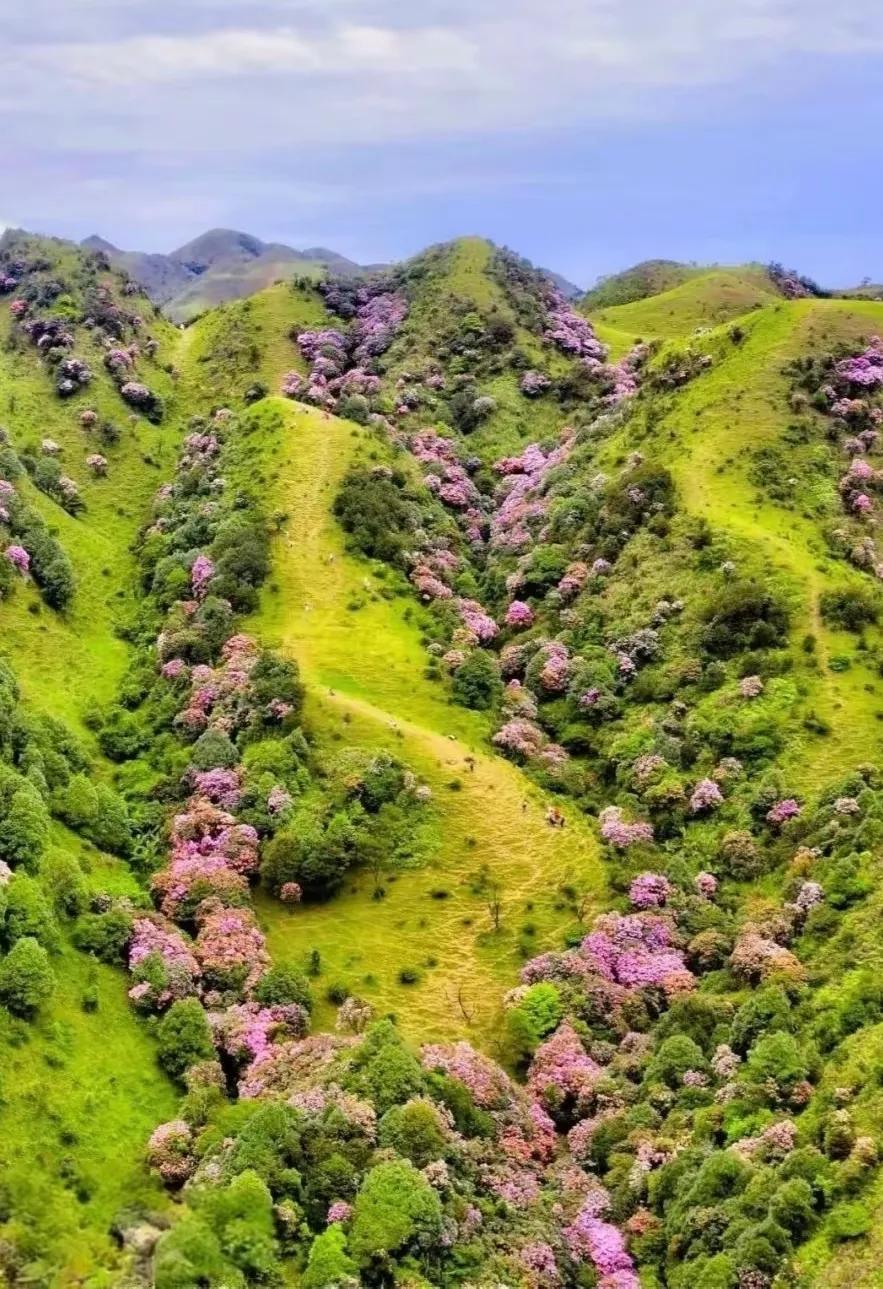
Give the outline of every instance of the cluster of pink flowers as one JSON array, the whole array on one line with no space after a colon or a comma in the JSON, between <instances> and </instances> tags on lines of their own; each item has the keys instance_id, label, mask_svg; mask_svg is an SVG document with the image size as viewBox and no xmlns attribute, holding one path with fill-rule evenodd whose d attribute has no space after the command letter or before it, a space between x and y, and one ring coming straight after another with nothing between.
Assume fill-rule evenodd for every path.
<instances>
[{"instance_id":1,"label":"cluster of pink flowers","mask_svg":"<svg viewBox=\"0 0 883 1289\"><path fill-rule=\"evenodd\" d=\"M128 381L121 386L120 393L123 399L131 405L137 407L147 406L153 402L153 395L148 387L142 383L133 381Z\"/></svg>"},{"instance_id":2,"label":"cluster of pink flowers","mask_svg":"<svg viewBox=\"0 0 883 1289\"><path fill-rule=\"evenodd\" d=\"M303 1007L295 1003L265 1007L253 1001L229 1006L225 1011L210 1015L216 1045L240 1067L247 1066L267 1053L276 1039L287 1041L305 1036L309 1025L309 1015Z\"/></svg>"},{"instance_id":3,"label":"cluster of pink flowers","mask_svg":"<svg viewBox=\"0 0 883 1289\"><path fill-rule=\"evenodd\" d=\"M586 318L577 313L561 293L550 286L545 300L547 315L544 339L566 354L581 358L587 358L602 362L606 355L606 348L597 338L591 325Z\"/></svg>"},{"instance_id":4,"label":"cluster of pink flowers","mask_svg":"<svg viewBox=\"0 0 883 1289\"><path fill-rule=\"evenodd\" d=\"M536 1051L528 1073L527 1086L529 1092L550 1112L560 1111L565 1103L582 1116L589 1109L594 1097L595 1086L602 1072L601 1068L586 1052L577 1034L568 1023L563 1023Z\"/></svg>"},{"instance_id":5,"label":"cluster of pink flowers","mask_svg":"<svg viewBox=\"0 0 883 1289\"><path fill-rule=\"evenodd\" d=\"M519 384L520 392L529 398L538 397L551 387L551 380L546 374L536 370L528 370L523 373Z\"/></svg>"},{"instance_id":6,"label":"cluster of pink flowers","mask_svg":"<svg viewBox=\"0 0 883 1289\"><path fill-rule=\"evenodd\" d=\"M466 1040L450 1044L428 1044L421 1049L421 1062L424 1068L430 1071L438 1070L458 1080L466 1087L478 1107L489 1110L505 1108L512 1102L515 1092L512 1082L500 1066L474 1048Z\"/></svg>"},{"instance_id":7,"label":"cluster of pink flowers","mask_svg":"<svg viewBox=\"0 0 883 1289\"><path fill-rule=\"evenodd\" d=\"M643 343L638 343L615 364L604 364L598 372L612 382L612 387L604 400L609 406L615 406L636 394L639 388L640 374L650 354L649 346Z\"/></svg>"},{"instance_id":8,"label":"cluster of pink flowers","mask_svg":"<svg viewBox=\"0 0 883 1289\"><path fill-rule=\"evenodd\" d=\"M848 357L838 362L835 368L835 378L839 384L849 387L857 386L863 389L873 389L883 385L883 341L874 336L865 350L856 355Z\"/></svg>"},{"instance_id":9,"label":"cluster of pink flowers","mask_svg":"<svg viewBox=\"0 0 883 1289\"><path fill-rule=\"evenodd\" d=\"M516 629L526 629L533 625L534 619L533 609L526 603L519 600L512 600L508 606L505 617L505 626Z\"/></svg>"},{"instance_id":10,"label":"cluster of pink flowers","mask_svg":"<svg viewBox=\"0 0 883 1289\"><path fill-rule=\"evenodd\" d=\"M100 477L105 476L107 472L108 462L106 457L99 453L92 453L86 457L86 464L95 476Z\"/></svg>"},{"instance_id":11,"label":"cluster of pink flowers","mask_svg":"<svg viewBox=\"0 0 883 1289\"><path fill-rule=\"evenodd\" d=\"M465 629L476 643L484 643L494 639L499 632L499 627L495 621L477 601L461 598L456 603L459 615Z\"/></svg>"},{"instance_id":12,"label":"cluster of pink flowers","mask_svg":"<svg viewBox=\"0 0 883 1289\"><path fill-rule=\"evenodd\" d=\"M174 1001L197 992L201 970L190 943L176 927L157 918L146 916L135 920L128 950L128 965L136 980L128 995L137 1005L153 1009L162 1009Z\"/></svg>"},{"instance_id":13,"label":"cluster of pink flowers","mask_svg":"<svg viewBox=\"0 0 883 1289\"><path fill-rule=\"evenodd\" d=\"M194 945L194 952L200 965L205 983L209 988L246 993L255 986L270 964L264 937L258 928L251 910L244 908L226 908L219 899L213 897L203 901L196 911L197 935Z\"/></svg>"},{"instance_id":14,"label":"cluster of pink flowers","mask_svg":"<svg viewBox=\"0 0 883 1289\"><path fill-rule=\"evenodd\" d=\"M533 539L532 527L547 514L548 505L543 490L550 472L567 460L572 447L573 430L564 429L559 445L547 454L536 444L531 444L517 456L500 459L492 467L502 477L495 493L495 510L491 517L491 547L500 550L519 551L527 547Z\"/></svg>"},{"instance_id":15,"label":"cluster of pink flowers","mask_svg":"<svg viewBox=\"0 0 883 1289\"><path fill-rule=\"evenodd\" d=\"M697 892L703 899L712 899L716 892L718 885L717 878L712 874L705 871L701 871L695 876L694 883Z\"/></svg>"},{"instance_id":16,"label":"cluster of pink flowers","mask_svg":"<svg viewBox=\"0 0 883 1289\"><path fill-rule=\"evenodd\" d=\"M653 826L649 822L639 821L628 823L622 818L622 808L611 805L601 811L599 817L600 830L602 839L618 849L625 849L633 845L653 842Z\"/></svg>"},{"instance_id":17,"label":"cluster of pink flowers","mask_svg":"<svg viewBox=\"0 0 883 1289\"><path fill-rule=\"evenodd\" d=\"M666 877L662 874L648 871L637 876L632 882L629 889L629 900L634 907L640 909L646 909L663 907L673 895L674 889Z\"/></svg>"},{"instance_id":18,"label":"cluster of pink flowers","mask_svg":"<svg viewBox=\"0 0 883 1289\"><path fill-rule=\"evenodd\" d=\"M713 779L703 778L695 786L690 796L689 805L691 812L695 814L710 811L714 809L723 802L723 796L718 785Z\"/></svg>"},{"instance_id":19,"label":"cluster of pink flowers","mask_svg":"<svg viewBox=\"0 0 883 1289\"><path fill-rule=\"evenodd\" d=\"M355 323L356 346L353 354L358 362L378 356L389 347L398 329L407 317L409 310L407 298L400 293L385 291L374 293L366 287L357 293L357 305Z\"/></svg>"},{"instance_id":20,"label":"cluster of pink flowers","mask_svg":"<svg viewBox=\"0 0 883 1289\"><path fill-rule=\"evenodd\" d=\"M458 570L460 559L451 551L443 549L425 550L416 560L409 574L410 580L423 598L429 600L450 599L453 593L448 582Z\"/></svg>"},{"instance_id":21,"label":"cluster of pink flowers","mask_svg":"<svg viewBox=\"0 0 883 1289\"><path fill-rule=\"evenodd\" d=\"M607 1192L597 1185L591 1191L573 1221L563 1232L570 1254L575 1260L591 1262L600 1278L598 1289L640 1289L640 1283L621 1231L601 1216L608 1211L610 1201Z\"/></svg>"},{"instance_id":22,"label":"cluster of pink flowers","mask_svg":"<svg viewBox=\"0 0 883 1289\"><path fill-rule=\"evenodd\" d=\"M570 668L570 658L568 649L562 642L552 640L542 646L540 652L541 667L538 675L539 682L543 689L550 693L561 693L566 689Z\"/></svg>"},{"instance_id":23,"label":"cluster of pink flowers","mask_svg":"<svg viewBox=\"0 0 883 1289\"><path fill-rule=\"evenodd\" d=\"M589 580L589 566L583 562L577 561L568 566L558 584L557 589L563 600L571 600L583 590Z\"/></svg>"},{"instance_id":24,"label":"cluster of pink flowers","mask_svg":"<svg viewBox=\"0 0 883 1289\"><path fill-rule=\"evenodd\" d=\"M148 1164L158 1172L163 1182L171 1186L180 1186L190 1177L196 1166L196 1159L193 1152L194 1138L190 1125L184 1120L176 1120L158 1125L149 1139L147 1150Z\"/></svg>"},{"instance_id":25,"label":"cluster of pink flowers","mask_svg":"<svg viewBox=\"0 0 883 1289\"><path fill-rule=\"evenodd\" d=\"M207 592L208 586L215 574L215 568L213 562L207 555L200 553L195 559L191 568L191 583L194 595L198 598L203 598Z\"/></svg>"},{"instance_id":26,"label":"cluster of pink flowers","mask_svg":"<svg viewBox=\"0 0 883 1289\"><path fill-rule=\"evenodd\" d=\"M798 817L802 811L798 802L792 798L778 800L766 813L766 820L773 825L780 826L792 819Z\"/></svg>"},{"instance_id":27,"label":"cluster of pink flowers","mask_svg":"<svg viewBox=\"0 0 883 1289\"><path fill-rule=\"evenodd\" d=\"M597 918L593 929L577 948L563 953L547 953L529 961L522 970L521 977L526 985L546 980L577 978L589 983L595 977L630 991L659 986L669 996L692 990L696 980L686 966L683 953L674 946L671 926L664 918L645 912L625 915L605 914Z\"/></svg>"},{"instance_id":28,"label":"cluster of pink flowers","mask_svg":"<svg viewBox=\"0 0 883 1289\"><path fill-rule=\"evenodd\" d=\"M505 723L493 736L492 743L504 751L511 753L527 760L531 760L539 756L548 742L546 735L532 720L521 718L515 718Z\"/></svg>"},{"instance_id":29,"label":"cluster of pink flowers","mask_svg":"<svg viewBox=\"0 0 883 1289\"><path fill-rule=\"evenodd\" d=\"M463 512L475 507L479 499L479 494L462 463L459 452L455 444L432 430L426 429L412 435L409 440L409 450L418 462L426 467L425 480L427 487L447 505L456 511Z\"/></svg>"},{"instance_id":30,"label":"cluster of pink flowers","mask_svg":"<svg viewBox=\"0 0 883 1289\"><path fill-rule=\"evenodd\" d=\"M24 547L16 544L10 544L4 551L5 558L17 571L24 575L28 573L30 566L30 555Z\"/></svg>"},{"instance_id":31,"label":"cluster of pink flowers","mask_svg":"<svg viewBox=\"0 0 883 1289\"><path fill-rule=\"evenodd\" d=\"M773 974L799 979L803 977L803 969L799 961L791 951L760 933L749 924L740 933L729 960L732 971L752 983L762 980Z\"/></svg>"}]
</instances>

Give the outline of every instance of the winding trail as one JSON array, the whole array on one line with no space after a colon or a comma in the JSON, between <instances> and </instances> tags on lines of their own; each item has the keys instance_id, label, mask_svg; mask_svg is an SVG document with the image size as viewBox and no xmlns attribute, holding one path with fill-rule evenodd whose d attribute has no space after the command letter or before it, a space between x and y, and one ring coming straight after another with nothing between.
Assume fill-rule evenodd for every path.
<instances>
[{"instance_id":1,"label":"winding trail","mask_svg":"<svg viewBox=\"0 0 883 1289\"><path fill-rule=\"evenodd\" d=\"M322 954L324 986L340 980L399 1016L404 1031L426 1039L464 1034L490 1047L498 1031L502 990L514 986L522 957L557 943L574 916L559 892L566 883L589 893L589 904L599 901L604 881L595 838L583 816L564 807L568 822L562 831L548 826L545 798L518 769L488 749L486 724L478 715L450 704L441 686L423 677L427 657L419 635L420 606L390 590L387 570L348 554L331 508L338 484L357 450L371 451L372 440L356 426L278 398L261 404L262 429L255 437L255 469L264 469L270 500L288 516L275 544L273 574L258 612L245 627L297 659L308 687L307 724L329 748L338 742L392 750L432 788L434 800L428 825L431 861L385 882L385 899L372 899L373 879L366 874L329 903L287 911L266 898L259 903L274 959L300 961L315 947ZM494 931L487 896L475 887L482 866L498 888L502 905L501 929ZM417 967L422 977L416 985L402 985L397 978L402 967ZM318 1017L320 1025L330 1019L327 1008Z\"/></svg>"}]
</instances>

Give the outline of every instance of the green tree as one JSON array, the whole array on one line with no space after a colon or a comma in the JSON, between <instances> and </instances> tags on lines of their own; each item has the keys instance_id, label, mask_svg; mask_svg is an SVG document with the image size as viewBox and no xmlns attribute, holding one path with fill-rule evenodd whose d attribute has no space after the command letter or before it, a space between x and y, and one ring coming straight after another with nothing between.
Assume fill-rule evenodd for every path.
<instances>
[{"instance_id":1,"label":"green tree","mask_svg":"<svg viewBox=\"0 0 883 1289\"><path fill-rule=\"evenodd\" d=\"M482 649L475 649L469 653L464 661L454 674L452 685L452 692L456 701L465 707L477 710L486 710L494 706L499 700L503 691L503 687L498 663L494 655Z\"/></svg>"},{"instance_id":2,"label":"green tree","mask_svg":"<svg viewBox=\"0 0 883 1289\"><path fill-rule=\"evenodd\" d=\"M0 963L0 1001L13 1013L23 1016L30 1016L49 999L53 992L55 980L46 951L33 937L24 937L16 942L10 952Z\"/></svg>"},{"instance_id":3,"label":"green tree","mask_svg":"<svg viewBox=\"0 0 883 1289\"><path fill-rule=\"evenodd\" d=\"M212 1059L215 1053L211 1032L205 1012L198 1000L190 997L173 1003L157 1028L158 1058L163 1066L173 1077L182 1078L190 1066L200 1061Z\"/></svg>"},{"instance_id":4,"label":"green tree","mask_svg":"<svg viewBox=\"0 0 883 1289\"><path fill-rule=\"evenodd\" d=\"M401 1252L418 1237L431 1237L440 1231L442 1211L439 1197L419 1171L409 1161L391 1161L376 1165L366 1176L354 1203L350 1244L351 1253L363 1267L373 1260Z\"/></svg>"},{"instance_id":5,"label":"green tree","mask_svg":"<svg viewBox=\"0 0 883 1289\"><path fill-rule=\"evenodd\" d=\"M339 1224L334 1223L315 1238L310 1250L307 1266L301 1280L302 1289L341 1289L349 1283L358 1284L356 1263L348 1256L346 1236Z\"/></svg>"}]
</instances>

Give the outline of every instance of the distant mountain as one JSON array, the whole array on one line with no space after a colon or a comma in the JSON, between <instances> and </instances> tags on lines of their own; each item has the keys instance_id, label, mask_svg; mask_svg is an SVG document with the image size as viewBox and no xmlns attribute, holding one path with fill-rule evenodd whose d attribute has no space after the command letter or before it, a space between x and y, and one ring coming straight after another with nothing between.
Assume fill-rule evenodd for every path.
<instances>
[{"instance_id":1,"label":"distant mountain","mask_svg":"<svg viewBox=\"0 0 883 1289\"><path fill-rule=\"evenodd\" d=\"M562 275L549 269L540 269L544 276L549 279L568 300L575 301L583 297L584 293L584 289L578 286Z\"/></svg>"},{"instance_id":2,"label":"distant mountain","mask_svg":"<svg viewBox=\"0 0 883 1289\"><path fill-rule=\"evenodd\" d=\"M208 308L223 301L252 295L281 277L291 276L295 273L318 278L328 271L345 277L377 269L378 265L361 266L334 251L319 247L300 251L281 243L266 243L250 234L228 229L211 229L168 254L124 251L98 235L89 236L81 243L84 248L103 252L114 266L125 270L175 322L186 321Z\"/></svg>"}]
</instances>

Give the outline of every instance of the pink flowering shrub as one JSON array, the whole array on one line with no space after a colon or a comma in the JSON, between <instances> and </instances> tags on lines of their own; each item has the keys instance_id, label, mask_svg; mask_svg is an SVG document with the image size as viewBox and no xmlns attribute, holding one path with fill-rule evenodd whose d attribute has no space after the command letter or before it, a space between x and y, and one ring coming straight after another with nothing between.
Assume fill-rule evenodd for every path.
<instances>
[{"instance_id":1,"label":"pink flowering shrub","mask_svg":"<svg viewBox=\"0 0 883 1289\"><path fill-rule=\"evenodd\" d=\"M268 968L269 960L264 936L255 923L254 915L246 908L225 908L216 897L204 900L196 911L197 935L194 946L194 951L207 987L247 994Z\"/></svg>"},{"instance_id":2,"label":"pink flowering shrub","mask_svg":"<svg viewBox=\"0 0 883 1289\"><path fill-rule=\"evenodd\" d=\"M776 826L780 826L799 816L801 812L800 806L794 798L787 798L778 801L769 809L766 815L767 821Z\"/></svg>"},{"instance_id":3,"label":"pink flowering shrub","mask_svg":"<svg viewBox=\"0 0 883 1289\"><path fill-rule=\"evenodd\" d=\"M653 829L650 823L641 821L629 823L622 819L622 810L614 805L603 808L599 816L600 831L603 840L618 849L626 849L633 845L653 842Z\"/></svg>"},{"instance_id":4,"label":"pink flowering shrub","mask_svg":"<svg viewBox=\"0 0 883 1289\"><path fill-rule=\"evenodd\" d=\"M156 1170L164 1183L170 1186L180 1186L190 1177L196 1166L196 1159L193 1153L194 1135L190 1126L184 1119L180 1119L161 1124L154 1130L148 1142L147 1155L149 1166Z\"/></svg>"},{"instance_id":5,"label":"pink flowering shrub","mask_svg":"<svg viewBox=\"0 0 883 1289\"><path fill-rule=\"evenodd\" d=\"M215 574L215 569L212 560L204 554L199 554L194 561L191 570L191 582L193 591L197 598L201 598L205 596L209 584Z\"/></svg>"},{"instance_id":6,"label":"pink flowering shrub","mask_svg":"<svg viewBox=\"0 0 883 1289\"><path fill-rule=\"evenodd\" d=\"M534 618L533 612L529 605L520 600L513 600L508 606L505 617L506 626L517 629L527 629L533 624Z\"/></svg>"},{"instance_id":7,"label":"pink flowering shrub","mask_svg":"<svg viewBox=\"0 0 883 1289\"><path fill-rule=\"evenodd\" d=\"M8 562L21 574L25 575L29 572L30 564L30 555L22 546L15 544L9 544L3 553Z\"/></svg>"},{"instance_id":8,"label":"pink flowering shrub","mask_svg":"<svg viewBox=\"0 0 883 1289\"><path fill-rule=\"evenodd\" d=\"M689 805L690 811L695 814L711 811L723 802L723 796L718 785L713 779L703 778L695 786L690 796Z\"/></svg>"},{"instance_id":9,"label":"pink flowering shrub","mask_svg":"<svg viewBox=\"0 0 883 1289\"><path fill-rule=\"evenodd\" d=\"M196 993L200 983L201 969L191 945L177 928L154 918L145 917L134 920L128 952L128 964L135 981L128 995L137 1006L147 1009L163 1009L176 1000Z\"/></svg>"},{"instance_id":10,"label":"pink flowering shrub","mask_svg":"<svg viewBox=\"0 0 883 1289\"><path fill-rule=\"evenodd\" d=\"M587 1054L575 1031L567 1022L557 1028L551 1037L538 1047L528 1072L527 1089L549 1112L560 1114L565 1112L584 1115L591 1106L597 1081L602 1070Z\"/></svg>"},{"instance_id":11,"label":"pink flowering shrub","mask_svg":"<svg viewBox=\"0 0 883 1289\"><path fill-rule=\"evenodd\" d=\"M629 889L629 899L634 907L640 909L658 908L665 905L675 890L664 875L652 872L645 872L636 877L632 882Z\"/></svg>"}]
</instances>

